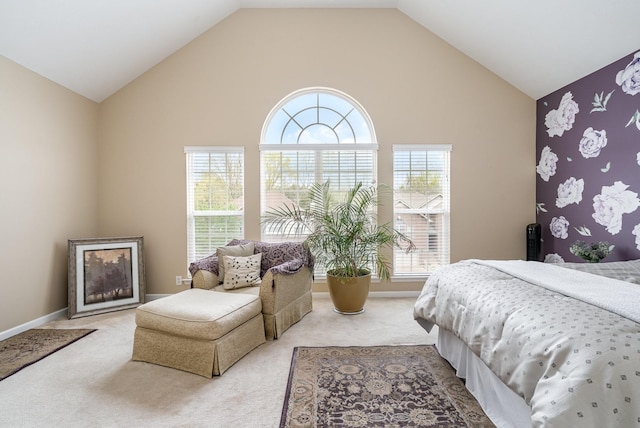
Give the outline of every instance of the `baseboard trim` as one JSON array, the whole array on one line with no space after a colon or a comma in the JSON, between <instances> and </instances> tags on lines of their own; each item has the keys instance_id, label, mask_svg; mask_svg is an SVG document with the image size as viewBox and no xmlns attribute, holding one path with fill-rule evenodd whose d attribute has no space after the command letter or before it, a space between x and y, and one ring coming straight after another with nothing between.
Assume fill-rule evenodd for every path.
<instances>
[{"instance_id":1,"label":"baseboard trim","mask_svg":"<svg viewBox=\"0 0 640 428\"><path fill-rule=\"evenodd\" d=\"M369 298L417 298L421 291L371 291L368 295ZM328 292L314 292L311 294L315 297L330 297Z\"/></svg>"},{"instance_id":2,"label":"baseboard trim","mask_svg":"<svg viewBox=\"0 0 640 428\"><path fill-rule=\"evenodd\" d=\"M420 295L420 291L371 291L367 297L376 298L416 298ZM146 302L150 301L165 297L172 295L170 294L146 294ZM330 297L328 292L312 292L312 296L323 297Z\"/></svg>"},{"instance_id":3,"label":"baseboard trim","mask_svg":"<svg viewBox=\"0 0 640 428\"><path fill-rule=\"evenodd\" d=\"M373 298L404 298L413 297L417 298L421 291L375 291L369 293L369 296Z\"/></svg>"},{"instance_id":4,"label":"baseboard trim","mask_svg":"<svg viewBox=\"0 0 640 428\"><path fill-rule=\"evenodd\" d=\"M7 330L0 332L0 340L3 340L33 328L37 328L51 321L67 316L67 307L64 308L47 315L40 317L36 319Z\"/></svg>"},{"instance_id":5,"label":"baseboard trim","mask_svg":"<svg viewBox=\"0 0 640 428\"><path fill-rule=\"evenodd\" d=\"M37 328L47 323L67 316L67 309L66 307L52 313L4 331L0 333L0 340L3 340L20 333L33 328ZM370 298L388 298L419 297L419 291L376 291L368 293ZM170 295L172 294L145 294L145 301L147 302L159 299ZM315 297L328 298L330 297L328 292L314 292L311 294Z\"/></svg>"},{"instance_id":6,"label":"baseboard trim","mask_svg":"<svg viewBox=\"0 0 640 428\"><path fill-rule=\"evenodd\" d=\"M64 308L44 316L4 331L0 332L0 340L3 340L23 332L27 330L40 327L45 324L58 319L67 317L68 307ZM151 301L170 295L168 294L145 294L146 301Z\"/></svg>"},{"instance_id":7,"label":"baseboard trim","mask_svg":"<svg viewBox=\"0 0 640 428\"><path fill-rule=\"evenodd\" d=\"M159 299L165 297L172 295L170 294L146 294L145 297L145 302L147 302Z\"/></svg>"}]
</instances>

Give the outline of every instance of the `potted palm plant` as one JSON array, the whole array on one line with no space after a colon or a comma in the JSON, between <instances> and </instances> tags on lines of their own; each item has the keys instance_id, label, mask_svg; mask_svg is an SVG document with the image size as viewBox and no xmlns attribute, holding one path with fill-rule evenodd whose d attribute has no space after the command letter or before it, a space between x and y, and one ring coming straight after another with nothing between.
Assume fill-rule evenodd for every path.
<instances>
[{"instance_id":1,"label":"potted palm plant","mask_svg":"<svg viewBox=\"0 0 640 428\"><path fill-rule=\"evenodd\" d=\"M378 196L380 188L358 184L347 191L343 201L336 202L328 182L313 184L309 190L307 206L303 207L293 204L289 204L266 212L262 222L274 231L289 236L306 236L306 244L316 259L317 264L325 266L327 273L327 285L336 311L345 314L364 313L364 304L368 295L372 268L381 280L390 280L390 262L381 249L395 246L402 247L409 251L414 248L414 242L388 224L377 225L376 208L379 204Z\"/></svg>"}]
</instances>

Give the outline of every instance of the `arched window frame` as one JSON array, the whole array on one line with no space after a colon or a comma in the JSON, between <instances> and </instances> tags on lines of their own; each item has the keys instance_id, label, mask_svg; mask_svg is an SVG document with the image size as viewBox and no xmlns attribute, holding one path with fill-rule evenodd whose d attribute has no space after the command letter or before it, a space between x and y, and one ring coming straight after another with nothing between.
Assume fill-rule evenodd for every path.
<instances>
[{"instance_id":1,"label":"arched window frame","mask_svg":"<svg viewBox=\"0 0 640 428\"><path fill-rule=\"evenodd\" d=\"M337 141L337 145L343 146L350 144L360 145L365 144L372 144L377 150L377 143L374 126L370 117L362 105L355 99L343 92L331 88L321 87L312 87L296 91L288 95L275 105L267 117L262 128L260 143L261 147L274 145L283 148L300 148L300 138L305 132L300 133L295 144L287 139L287 129L295 123L303 132L315 125L324 125L332 129ZM354 138L352 143L347 142L334 129L345 123ZM319 96L331 97L342 101L341 110L320 101ZM316 113L312 110L323 110L334 113L338 119L337 123L327 123L327 118L320 118L320 112ZM281 112L285 113L288 119L285 125L281 127L274 123ZM315 105L307 104L297 104L298 101L306 101L315 97ZM300 120L305 112L313 113ZM309 122L308 117L315 117L315 122ZM332 144L325 141L320 144L324 146ZM348 116L356 116L353 120ZM354 123L357 119L361 123ZM277 134L280 138L274 138ZM277 132L281 128L281 132Z\"/></svg>"}]
</instances>

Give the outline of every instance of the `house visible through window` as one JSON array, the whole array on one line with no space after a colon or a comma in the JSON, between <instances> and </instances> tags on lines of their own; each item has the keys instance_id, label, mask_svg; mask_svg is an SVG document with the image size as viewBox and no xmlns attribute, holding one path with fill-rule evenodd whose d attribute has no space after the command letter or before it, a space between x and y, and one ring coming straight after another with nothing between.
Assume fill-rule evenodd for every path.
<instances>
[{"instance_id":1,"label":"house visible through window","mask_svg":"<svg viewBox=\"0 0 640 428\"><path fill-rule=\"evenodd\" d=\"M231 239L244 237L244 149L240 147L185 147L187 168L188 262L214 254L217 247L226 245Z\"/></svg>"},{"instance_id":2,"label":"house visible through window","mask_svg":"<svg viewBox=\"0 0 640 428\"><path fill-rule=\"evenodd\" d=\"M436 268L449 263L449 184L450 146L430 145L393 145L394 162L394 227L409 236L417 247L415 251L406 253L399 249L394 249L394 275L423 275L433 272Z\"/></svg>"}]
</instances>

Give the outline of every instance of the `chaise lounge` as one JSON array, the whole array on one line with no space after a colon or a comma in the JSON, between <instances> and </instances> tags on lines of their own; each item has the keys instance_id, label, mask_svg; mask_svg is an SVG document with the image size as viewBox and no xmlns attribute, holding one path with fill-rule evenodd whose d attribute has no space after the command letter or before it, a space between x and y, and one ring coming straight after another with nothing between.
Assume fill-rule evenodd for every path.
<instances>
[{"instance_id":1,"label":"chaise lounge","mask_svg":"<svg viewBox=\"0 0 640 428\"><path fill-rule=\"evenodd\" d=\"M218 248L215 254L191 263L189 269L192 276L192 287L220 292L249 293L258 295L261 301L265 332L267 340L277 339L289 328L312 310L313 257L303 243L295 242L271 243L246 240L232 240L227 246ZM245 257L261 254L259 278L250 285L237 287L233 284L223 282L227 272L220 273L224 270L223 257Z\"/></svg>"}]
</instances>

